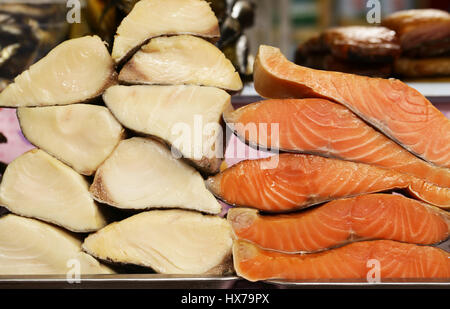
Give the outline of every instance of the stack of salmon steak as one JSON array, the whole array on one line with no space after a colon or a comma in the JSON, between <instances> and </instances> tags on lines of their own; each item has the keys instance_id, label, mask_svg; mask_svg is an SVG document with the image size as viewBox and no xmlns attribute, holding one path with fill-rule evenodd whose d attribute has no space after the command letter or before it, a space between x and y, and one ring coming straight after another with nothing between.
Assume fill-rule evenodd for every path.
<instances>
[{"instance_id":1,"label":"stack of salmon steak","mask_svg":"<svg viewBox=\"0 0 450 309\"><path fill-rule=\"evenodd\" d=\"M222 161L219 129L223 113L231 108L230 93L242 89L242 83L232 64L212 42L220 38L218 21L208 3L202 0L141 0L118 27L111 55L99 37L89 36L66 41L53 49L49 54L20 75L0 95L0 106L16 108L23 134L37 148L20 156L7 167L0 186L0 202L10 213L0 218L0 274L65 274L72 263L80 262L81 274L113 273L113 270L97 261L137 265L165 274L222 274L232 271L232 233L230 223L219 215L223 208L205 185L203 176L218 173Z\"/></svg>"},{"instance_id":2,"label":"stack of salmon steak","mask_svg":"<svg viewBox=\"0 0 450 309\"><path fill-rule=\"evenodd\" d=\"M234 267L238 275L252 281L271 279L348 279L375 280L409 278L450 278L450 253L432 246L449 238L450 216L447 211L450 207L450 121L442 114L422 95L399 80L371 78L348 74L315 70L295 65L287 60L276 47L261 46L255 63L254 78L256 91L267 99L224 114L225 123L247 144L282 152L270 158L242 161L207 180L207 187L218 197L236 207L229 210L227 217L232 226L235 239L233 246ZM271 132L270 125L260 125L278 123L278 132Z\"/></svg>"}]
</instances>

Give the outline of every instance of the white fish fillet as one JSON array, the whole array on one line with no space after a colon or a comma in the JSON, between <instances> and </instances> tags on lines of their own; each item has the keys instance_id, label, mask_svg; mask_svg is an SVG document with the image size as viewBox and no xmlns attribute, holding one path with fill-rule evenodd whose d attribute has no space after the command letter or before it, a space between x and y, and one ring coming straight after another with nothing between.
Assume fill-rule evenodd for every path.
<instances>
[{"instance_id":1,"label":"white fish fillet","mask_svg":"<svg viewBox=\"0 0 450 309\"><path fill-rule=\"evenodd\" d=\"M95 199L118 208L127 209L172 208L179 208L190 209L213 214L218 214L221 210L221 206L211 193L206 189L203 179L197 171L182 160L174 158L170 150L160 143L151 139L139 138L131 138L120 142L118 146L111 155L100 167L95 174L95 178L90 190Z\"/></svg>"},{"instance_id":2,"label":"white fish fillet","mask_svg":"<svg viewBox=\"0 0 450 309\"><path fill-rule=\"evenodd\" d=\"M106 225L106 220L89 193L89 186L86 180L72 169L43 151L43 150L34 149L17 158L8 165L0 185L0 204L12 212L23 216L36 218L62 226L69 230L76 232L88 232L95 231Z\"/></svg>"},{"instance_id":3,"label":"white fish fillet","mask_svg":"<svg viewBox=\"0 0 450 309\"><path fill-rule=\"evenodd\" d=\"M207 38L218 38L220 35L218 21L212 10L207 2L203 0L140 0L134 7L127 17L126 16L118 27L113 47L112 57L116 63L120 63L130 54L151 38L164 35L190 34Z\"/></svg>"},{"instance_id":4,"label":"white fish fillet","mask_svg":"<svg viewBox=\"0 0 450 309\"><path fill-rule=\"evenodd\" d=\"M106 88L116 83L117 75L114 68L114 63L106 47L98 36L87 36L80 38L74 39L63 42L51 51L47 55L24 72L15 78L14 82L0 93L0 106L8 107L65 105L87 101L101 95Z\"/></svg>"},{"instance_id":5,"label":"white fish fillet","mask_svg":"<svg viewBox=\"0 0 450 309\"><path fill-rule=\"evenodd\" d=\"M231 270L231 260L232 234L230 225L226 220L217 216L206 216L196 212L179 210L156 210L141 213L120 222L113 223L86 238L83 247L85 251L100 259L121 263L134 264L149 267L160 273L169 274L222 274Z\"/></svg>"},{"instance_id":6,"label":"white fish fillet","mask_svg":"<svg viewBox=\"0 0 450 309\"><path fill-rule=\"evenodd\" d=\"M31 143L56 157L73 168L79 173L85 175L92 175L98 167L112 152L124 135L124 130L120 124L109 111L106 107L93 105L81 104L74 104L76 105L28 108L24 107L18 109L17 113L22 131L25 136Z\"/></svg>"},{"instance_id":7,"label":"white fish fillet","mask_svg":"<svg viewBox=\"0 0 450 309\"><path fill-rule=\"evenodd\" d=\"M137 132L155 136L171 144L186 158L190 160L198 167L207 173L218 173L223 156L223 145L220 122L224 111L231 108L230 95L221 89L211 87L189 86L149 86L113 86L105 92L103 99L116 118L126 127Z\"/></svg>"},{"instance_id":8,"label":"white fish fillet","mask_svg":"<svg viewBox=\"0 0 450 309\"><path fill-rule=\"evenodd\" d=\"M61 275L71 274L75 275L78 270L80 275L87 274L109 274L114 273L111 269L101 264L94 258L81 250L81 241L73 235L59 228L34 219L20 217L12 214L8 214L0 218L0 275L48 275L52 274Z\"/></svg>"},{"instance_id":9,"label":"white fish fillet","mask_svg":"<svg viewBox=\"0 0 450 309\"><path fill-rule=\"evenodd\" d=\"M133 84L153 84L172 85L187 84L216 87L231 91L238 91L242 89L243 85L239 75L236 71L233 65L217 47L209 42L200 38L187 35L179 35L181 36L161 37L155 38L141 48L122 69L119 75L119 80L126 83Z\"/></svg>"}]
</instances>

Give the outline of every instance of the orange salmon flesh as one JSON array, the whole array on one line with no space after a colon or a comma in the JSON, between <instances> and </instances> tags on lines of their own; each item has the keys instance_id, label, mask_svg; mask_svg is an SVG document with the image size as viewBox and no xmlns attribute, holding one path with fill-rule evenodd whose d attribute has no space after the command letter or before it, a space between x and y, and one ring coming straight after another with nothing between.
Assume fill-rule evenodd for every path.
<instances>
[{"instance_id":1,"label":"orange salmon flesh","mask_svg":"<svg viewBox=\"0 0 450 309\"><path fill-rule=\"evenodd\" d=\"M420 93L399 80L374 78L342 73L316 70L296 65L285 58L277 48L262 45L259 50L255 63L254 76L255 89L262 97L275 99L292 98L325 98L344 105L364 120L368 122L409 151L429 162L442 167L450 168L450 121Z\"/></svg>"},{"instance_id":2,"label":"orange salmon flesh","mask_svg":"<svg viewBox=\"0 0 450 309\"><path fill-rule=\"evenodd\" d=\"M368 125L344 106L322 99L272 99L251 104L234 111L224 113L224 119L237 135L251 145L256 145L271 149L280 149L284 151L315 154L323 156L376 165L412 175L442 187L450 188L450 169L436 166L418 158L378 131ZM278 132L273 132L271 124L278 124Z\"/></svg>"},{"instance_id":3,"label":"orange salmon flesh","mask_svg":"<svg viewBox=\"0 0 450 309\"><path fill-rule=\"evenodd\" d=\"M359 240L384 239L426 245L438 243L448 238L450 230L450 214L435 207L399 195L385 194L373 194L333 201L316 208L296 213L277 215L260 215L257 210L246 208L233 208L228 211L227 218L230 223L237 238L247 240L265 249L269 249L288 253L320 251Z\"/></svg>"},{"instance_id":4,"label":"orange salmon flesh","mask_svg":"<svg viewBox=\"0 0 450 309\"><path fill-rule=\"evenodd\" d=\"M284 153L277 156L277 165L268 169L269 162L274 162L274 158L270 158L242 161L218 174L209 178L206 182L208 188L217 196L229 204L236 206L245 206L269 212L281 212L299 209L331 200L397 189L405 189L413 196L427 203L443 208L450 208L450 188L443 188L425 182L421 179L408 175L366 164L327 158L313 155Z\"/></svg>"},{"instance_id":5,"label":"orange salmon flesh","mask_svg":"<svg viewBox=\"0 0 450 309\"><path fill-rule=\"evenodd\" d=\"M233 252L234 266L238 275L250 281L273 279L303 280L310 279L363 279L372 278L379 274L379 279L391 279L412 278L416 279L437 278L450 278L450 254L438 248L402 243L388 240L382 240L358 242L347 245L343 247L323 252L302 255L281 253L263 250L248 242L241 240L236 240L233 245Z\"/></svg>"}]
</instances>

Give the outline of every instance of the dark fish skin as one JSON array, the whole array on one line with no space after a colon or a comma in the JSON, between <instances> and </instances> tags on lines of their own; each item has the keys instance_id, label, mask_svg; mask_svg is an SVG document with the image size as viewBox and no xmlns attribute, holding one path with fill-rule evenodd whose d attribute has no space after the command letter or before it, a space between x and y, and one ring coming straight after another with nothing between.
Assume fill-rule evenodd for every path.
<instances>
[{"instance_id":1,"label":"dark fish skin","mask_svg":"<svg viewBox=\"0 0 450 309\"><path fill-rule=\"evenodd\" d=\"M4 163L0 161L0 182L2 178L2 176L4 173L7 167L7 164Z\"/></svg>"}]
</instances>

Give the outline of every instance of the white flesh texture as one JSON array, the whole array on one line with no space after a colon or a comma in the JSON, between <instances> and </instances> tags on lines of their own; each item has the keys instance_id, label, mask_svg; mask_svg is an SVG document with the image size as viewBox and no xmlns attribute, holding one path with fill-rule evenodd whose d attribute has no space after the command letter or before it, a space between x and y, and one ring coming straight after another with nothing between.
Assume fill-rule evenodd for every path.
<instances>
[{"instance_id":1,"label":"white flesh texture","mask_svg":"<svg viewBox=\"0 0 450 309\"><path fill-rule=\"evenodd\" d=\"M112 51L112 57L116 63L120 63L144 44L151 38L165 35L188 34L207 38L216 39L220 37L218 21L208 2L201 0L142 0L137 3L129 14L122 21L117 30Z\"/></svg>"},{"instance_id":2,"label":"white flesh texture","mask_svg":"<svg viewBox=\"0 0 450 309\"><path fill-rule=\"evenodd\" d=\"M163 37L155 38L141 48L122 69L119 75L119 80L128 84L149 84L172 85L187 84L216 87L231 91L238 91L242 89L243 85L239 75L236 71L233 65L217 47L209 42L197 37L186 35Z\"/></svg>"},{"instance_id":3,"label":"white flesh texture","mask_svg":"<svg viewBox=\"0 0 450 309\"><path fill-rule=\"evenodd\" d=\"M71 168L43 151L39 149L34 149L17 158L7 167L0 186L0 204L12 212L23 216L37 218L63 227L74 232L89 232L98 230L107 224L106 220L95 202L90 195L88 182Z\"/></svg>"},{"instance_id":4,"label":"white flesh texture","mask_svg":"<svg viewBox=\"0 0 450 309\"><path fill-rule=\"evenodd\" d=\"M232 233L229 223L221 217L205 215L195 212L183 210L154 210L135 215L120 222L113 223L86 238L82 248L90 254L100 259L120 263L133 264L153 268L157 273L170 274L222 274L231 271L230 261L232 242Z\"/></svg>"},{"instance_id":5,"label":"white flesh texture","mask_svg":"<svg viewBox=\"0 0 450 309\"><path fill-rule=\"evenodd\" d=\"M19 108L17 113L22 131L26 138L33 144L49 153L73 168L77 172L84 175L92 175L98 167L112 152L124 135L124 131L122 127L106 107L93 105L81 104L47 107L41 107L29 108L25 107Z\"/></svg>"},{"instance_id":6,"label":"white flesh texture","mask_svg":"<svg viewBox=\"0 0 450 309\"><path fill-rule=\"evenodd\" d=\"M90 190L95 199L118 208L127 209L174 208L190 209L213 214L221 213L221 206L210 192L206 188L202 177L195 169L180 159L175 158L169 149L157 141L150 139L136 137L119 142L118 146L111 155L100 167L96 172L94 182L91 186Z\"/></svg>"},{"instance_id":7,"label":"white flesh texture","mask_svg":"<svg viewBox=\"0 0 450 309\"><path fill-rule=\"evenodd\" d=\"M0 93L0 106L9 107L66 105L88 101L101 95L106 88L116 83L117 77L112 59L105 45L98 36L87 36L66 41L56 47L43 58L15 78L14 82Z\"/></svg>"},{"instance_id":8,"label":"white flesh texture","mask_svg":"<svg viewBox=\"0 0 450 309\"><path fill-rule=\"evenodd\" d=\"M34 219L21 217L12 214L8 214L0 218L0 275L64 275L68 274L70 278L75 279L74 276L79 272L80 275L89 274L110 274L114 272L107 267L101 264L94 258L81 250L82 243L78 238L64 230L54 226Z\"/></svg>"},{"instance_id":9,"label":"white flesh texture","mask_svg":"<svg viewBox=\"0 0 450 309\"><path fill-rule=\"evenodd\" d=\"M223 158L223 145L221 121L223 112L231 108L230 95L221 89L209 87L179 85L175 86L158 86L138 85L136 86L113 86L106 91L103 98L107 106L122 125L136 132L154 136L165 141L181 152L184 157L192 162L200 169L206 173L213 174L218 172Z\"/></svg>"}]
</instances>

